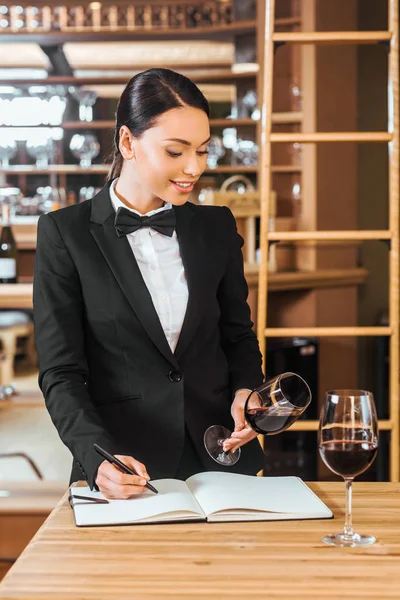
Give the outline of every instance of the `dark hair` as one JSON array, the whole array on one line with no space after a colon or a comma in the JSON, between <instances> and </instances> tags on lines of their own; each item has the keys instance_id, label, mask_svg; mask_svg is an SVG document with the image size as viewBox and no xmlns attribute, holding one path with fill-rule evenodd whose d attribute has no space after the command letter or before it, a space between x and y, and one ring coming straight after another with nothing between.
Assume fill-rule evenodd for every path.
<instances>
[{"instance_id":1,"label":"dark hair","mask_svg":"<svg viewBox=\"0 0 400 600\"><path fill-rule=\"evenodd\" d=\"M116 126L114 136L114 150L112 166L107 177L108 181L118 177L121 172L123 161L119 148L119 136L120 128L124 125L128 127L134 137L139 138L147 130L154 126L158 117L169 110L184 106L189 106L201 109L209 116L209 106L208 101L196 85L186 76L164 68L153 68L137 74L129 81L120 98L116 113Z\"/></svg>"}]
</instances>

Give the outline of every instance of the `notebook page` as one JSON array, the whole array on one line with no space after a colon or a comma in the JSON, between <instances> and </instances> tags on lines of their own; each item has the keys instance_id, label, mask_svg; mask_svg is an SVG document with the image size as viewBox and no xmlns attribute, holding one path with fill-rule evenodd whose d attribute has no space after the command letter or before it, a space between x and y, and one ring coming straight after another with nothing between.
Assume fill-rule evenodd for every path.
<instances>
[{"instance_id":1,"label":"notebook page","mask_svg":"<svg viewBox=\"0 0 400 600\"><path fill-rule=\"evenodd\" d=\"M296 477L260 477L221 472L208 472L195 475L185 481L198 501L206 515L226 510L266 511L282 515L287 514L308 515L324 518L332 516L331 512L319 498L306 486L302 480Z\"/></svg>"},{"instance_id":2,"label":"notebook page","mask_svg":"<svg viewBox=\"0 0 400 600\"><path fill-rule=\"evenodd\" d=\"M188 489L185 482L177 480L167 479L152 482L159 493L155 494L148 490L144 494L125 500L109 500L109 504L98 504L77 499L73 500L76 525L80 526L124 524L139 522L147 522L166 520L171 520L179 518L204 518L204 514L197 502ZM72 487L70 493L92 497L105 498L101 492L91 491L89 487Z\"/></svg>"}]
</instances>

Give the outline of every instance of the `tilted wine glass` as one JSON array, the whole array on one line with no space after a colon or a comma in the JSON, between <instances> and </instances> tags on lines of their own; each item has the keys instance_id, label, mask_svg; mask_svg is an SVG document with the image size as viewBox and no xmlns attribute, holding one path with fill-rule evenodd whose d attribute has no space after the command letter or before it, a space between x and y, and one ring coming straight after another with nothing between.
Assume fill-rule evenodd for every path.
<instances>
[{"instance_id":1,"label":"tilted wine glass","mask_svg":"<svg viewBox=\"0 0 400 600\"><path fill-rule=\"evenodd\" d=\"M311 391L306 382L297 374L290 372L286 372L275 377L262 384L250 392L245 404L244 411L246 422L256 433L267 435L275 435L288 429L304 412L311 401ZM204 444L209 455L218 463L225 466L233 466L239 460L241 453L240 447L235 452L222 450L224 442L231 437L231 432L223 426L211 425L204 434Z\"/></svg>"}]
</instances>

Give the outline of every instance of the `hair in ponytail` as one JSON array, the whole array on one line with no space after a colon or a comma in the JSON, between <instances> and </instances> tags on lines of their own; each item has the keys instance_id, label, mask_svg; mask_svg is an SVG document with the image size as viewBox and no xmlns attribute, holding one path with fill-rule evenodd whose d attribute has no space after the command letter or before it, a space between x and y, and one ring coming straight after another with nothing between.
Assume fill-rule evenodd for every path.
<instances>
[{"instance_id":1,"label":"hair in ponytail","mask_svg":"<svg viewBox=\"0 0 400 600\"><path fill-rule=\"evenodd\" d=\"M209 116L209 106L208 102L198 87L187 77L169 69L159 68L153 68L137 74L129 81L120 98L116 113L116 124L114 136L114 151L111 168L107 177L107 182L120 176L123 164L123 158L119 149L119 131L123 125L127 126L135 138L139 139L146 130L154 126L159 116L171 109L185 106L189 106L201 109Z\"/></svg>"}]
</instances>

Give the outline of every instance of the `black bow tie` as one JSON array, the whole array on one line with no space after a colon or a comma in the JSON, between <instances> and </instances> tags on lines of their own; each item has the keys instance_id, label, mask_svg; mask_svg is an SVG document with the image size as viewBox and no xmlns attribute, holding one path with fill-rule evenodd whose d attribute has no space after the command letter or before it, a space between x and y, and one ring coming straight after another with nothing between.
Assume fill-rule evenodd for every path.
<instances>
[{"instance_id":1,"label":"black bow tie","mask_svg":"<svg viewBox=\"0 0 400 600\"><path fill-rule=\"evenodd\" d=\"M162 234L172 237L176 225L175 214L173 209L164 210L151 216L141 216L123 207L119 207L116 213L114 224L118 236L121 237L130 233L134 232L143 227L149 227Z\"/></svg>"}]
</instances>

